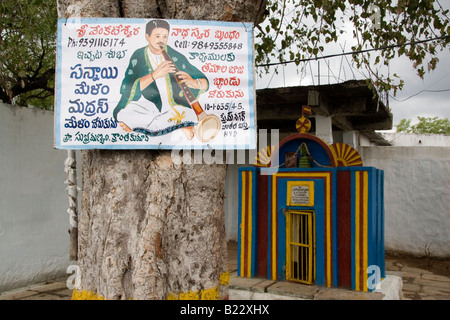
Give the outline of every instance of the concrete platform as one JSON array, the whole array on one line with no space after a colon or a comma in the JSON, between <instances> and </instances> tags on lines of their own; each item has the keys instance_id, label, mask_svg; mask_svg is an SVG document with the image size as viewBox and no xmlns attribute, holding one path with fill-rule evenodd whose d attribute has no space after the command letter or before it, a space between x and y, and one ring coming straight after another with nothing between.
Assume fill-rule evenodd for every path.
<instances>
[{"instance_id":1,"label":"concrete platform","mask_svg":"<svg viewBox=\"0 0 450 320\"><path fill-rule=\"evenodd\" d=\"M338 288L329 288L312 285L306 285L298 283L283 281L276 281L259 278L246 278L238 277L235 273L230 276L229 295L230 300L400 300L403 298L402 287L402 278L395 275L388 275L380 282L380 288L372 292L367 292L355 291Z\"/></svg>"},{"instance_id":2,"label":"concrete platform","mask_svg":"<svg viewBox=\"0 0 450 320\"><path fill-rule=\"evenodd\" d=\"M363 292L337 288L329 288L312 285L305 285L297 283L284 281L276 281L259 278L243 278L237 276L237 242L229 242L228 247L230 276L229 293L230 300L328 300L400 300L404 298L403 293L403 283L401 275L394 272L386 271L386 278L381 281L379 291L378 289L373 292Z\"/></svg>"},{"instance_id":3,"label":"concrete platform","mask_svg":"<svg viewBox=\"0 0 450 320\"><path fill-rule=\"evenodd\" d=\"M284 281L280 282L257 278L245 278L237 277L237 256L236 243L230 242L229 247L229 269L231 274L229 288L229 299L234 300L318 300L395 300L399 299L406 300L450 300L450 276L446 274L435 274L426 267L427 261L418 258L415 264L409 259L389 256L386 260L386 271L387 277L382 281L380 290L372 293L354 291L343 289L327 288L316 286L303 285ZM0 300L67 300L71 298L72 291L67 288L66 282L69 275L67 277L15 289L7 292L0 292Z\"/></svg>"}]
</instances>

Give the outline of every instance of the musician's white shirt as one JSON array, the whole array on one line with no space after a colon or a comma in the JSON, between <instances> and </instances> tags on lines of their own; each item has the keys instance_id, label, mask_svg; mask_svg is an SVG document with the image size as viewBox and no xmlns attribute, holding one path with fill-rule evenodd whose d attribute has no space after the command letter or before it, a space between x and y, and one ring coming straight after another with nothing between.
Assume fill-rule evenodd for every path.
<instances>
[{"instance_id":1,"label":"musician's white shirt","mask_svg":"<svg viewBox=\"0 0 450 320\"><path fill-rule=\"evenodd\" d=\"M182 122L191 121L195 123L197 122L197 118L193 110L182 106L173 106L169 95L170 90L168 88L169 77L162 77L155 80L158 89L161 97L162 107L160 112L155 104L141 96L139 100L130 102L128 105L117 114L117 120L123 122L130 128L143 128L152 131L161 130L172 126L177 123L173 119L176 114L175 109L179 113L185 112ZM153 69L154 71L165 58L161 55L155 55L147 48L146 52Z\"/></svg>"}]
</instances>

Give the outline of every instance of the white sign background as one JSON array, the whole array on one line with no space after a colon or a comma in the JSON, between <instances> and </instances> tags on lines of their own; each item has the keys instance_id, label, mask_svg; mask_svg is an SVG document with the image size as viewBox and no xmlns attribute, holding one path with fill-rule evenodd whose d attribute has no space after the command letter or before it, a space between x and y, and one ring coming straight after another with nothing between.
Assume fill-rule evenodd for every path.
<instances>
[{"instance_id":1,"label":"white sign background","mask_svg":"<svg viewBox=\"0 0 450 320\"><path fill-rule=\"evenodd\" d=\"M294 186L291 186L291 204L293 204L306 205L310 203L309 186L296 185L292 185Z\"/></svg>"},{"instance_id":2,"label":"white sign background","mask_svg":"<svg viewBox=\"0 0 450 320\"><path fill-rule=\"evenodd\" d=\"M61 149L206 149L254 149L256 145L256 124L254 105L253 25L249 23L241 23L206 21L166 20L171 25L167 44L185 56L191 64L204 73L209 82L209 88L197 99L206 114L214 114L220 119L221 129L215 138L207 142L202 142L195 137L190 141L180 128L164 135L154 136L138 132L127 132L121 128L113 116L113 112L121 97L120 88L132 54L138 49L148 45L145 36L145 29L148 19L96 18L58 19L57 52L57 80L55 116L55 147Z\"/></svg>"}]
</instances>

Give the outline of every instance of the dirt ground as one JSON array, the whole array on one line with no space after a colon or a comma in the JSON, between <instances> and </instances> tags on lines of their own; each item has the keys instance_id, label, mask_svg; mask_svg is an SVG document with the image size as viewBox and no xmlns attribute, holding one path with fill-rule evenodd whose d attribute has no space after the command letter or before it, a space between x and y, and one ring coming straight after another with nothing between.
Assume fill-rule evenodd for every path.
<instances>
[{"instance_id":1,"label":"dirt ground","mask_svg":"<svg viewBox=\"0 0 450 320\"><path fill-rule=\"evenodd\" d=\"M401 260L402 263L410 267L423 269L432 272L433 274L445 276L450 277L450 259L445 259L429 257L417 257L394 252L386 252L385 256L387 260Z\"/></svg>"}]
</instances>

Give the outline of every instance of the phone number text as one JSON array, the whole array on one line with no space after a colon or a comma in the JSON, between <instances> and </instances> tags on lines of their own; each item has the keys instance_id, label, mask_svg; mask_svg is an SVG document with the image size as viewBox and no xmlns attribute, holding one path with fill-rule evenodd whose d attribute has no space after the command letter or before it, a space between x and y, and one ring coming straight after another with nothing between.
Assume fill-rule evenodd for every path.
<instances>
[{"instance_id":1,"label":"phone number text","mask_svg":"<svg viewBox=\"0 0 450 320\"><path fill-rule=\"evenodd\" d=\"M242 43L222 42L211 42L199 41L177 40L174 42L174 46L178 48L193 49L197 49L202 50L200 49L221 50L240 50L244 47Z\"/></svg>"},{"instance_id":2,"label":"phone number text","mask_svg":"<svg viewBox=\"0 0 450 320\"><path fill-rule=\"evenodd\" d=\"M69 37L68 36L67 47L90 47L88 48L95 47L115 47L119 46L121 47L126 44L125 43L125 39L123 37L122 39L116 38L82 38L76 39Z\"/></svg>"}]
</instances>

